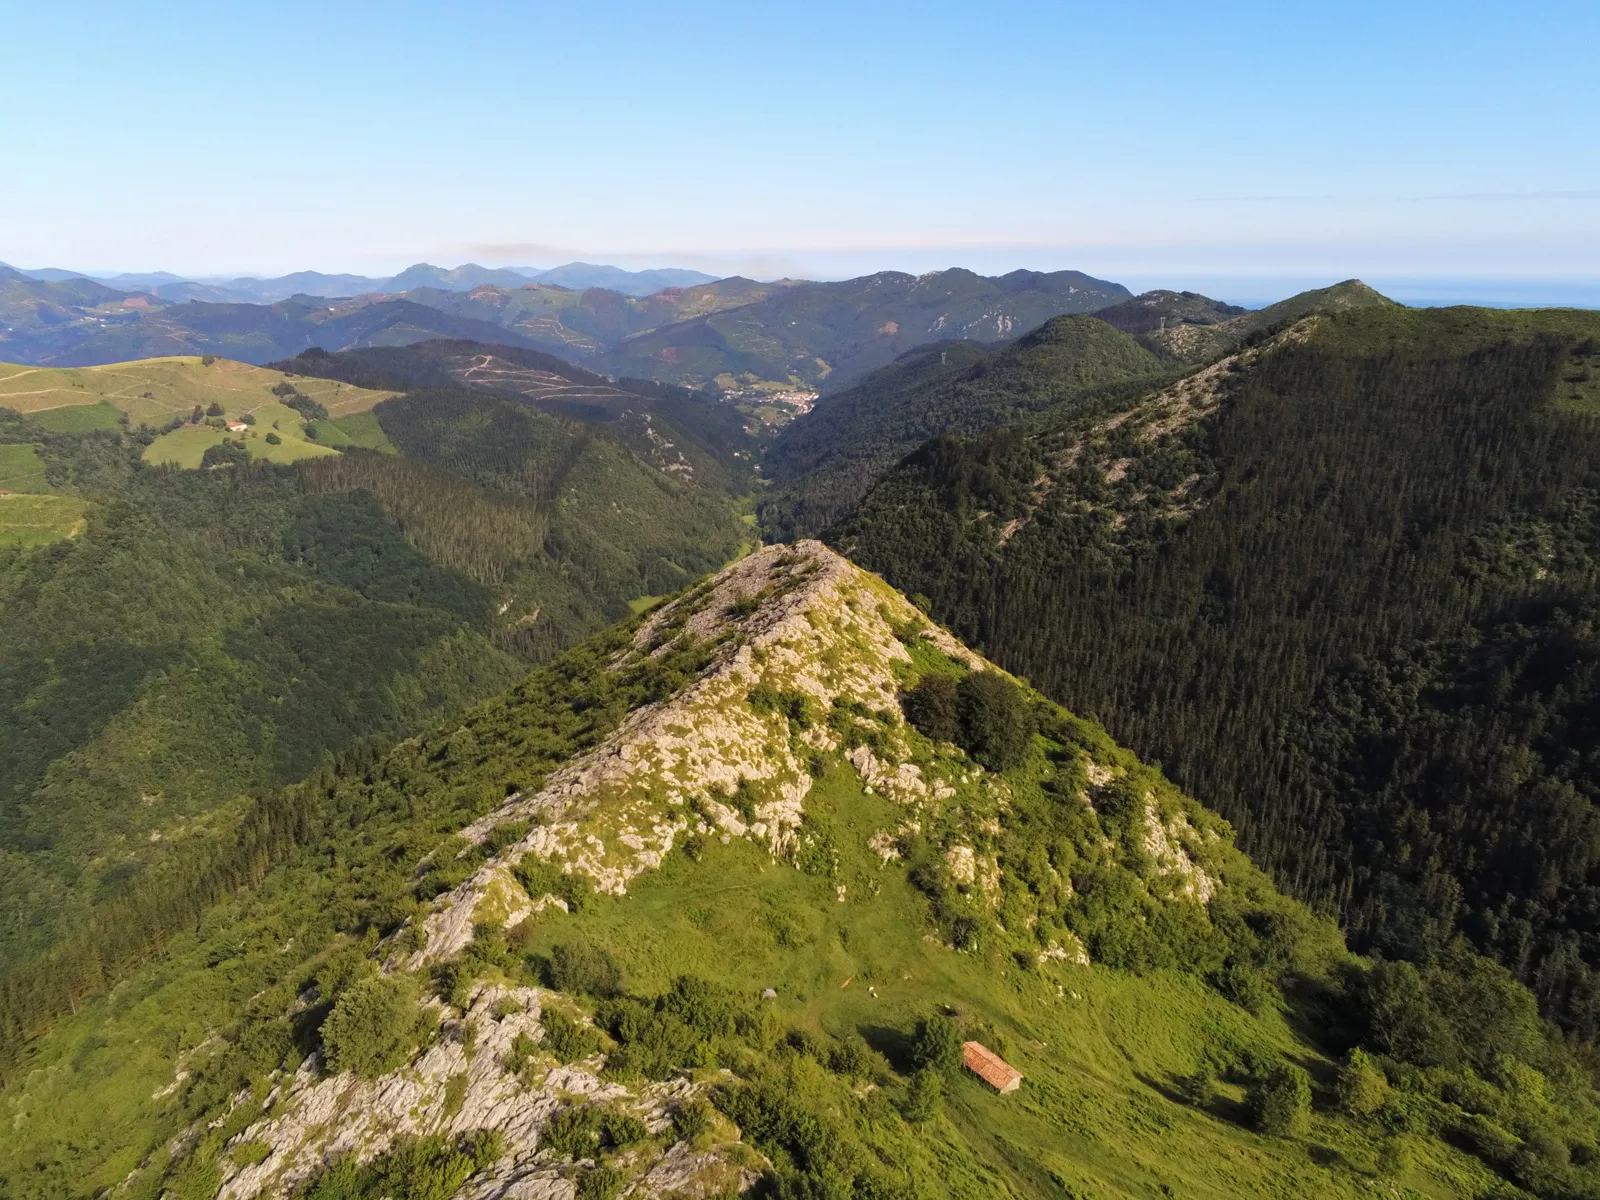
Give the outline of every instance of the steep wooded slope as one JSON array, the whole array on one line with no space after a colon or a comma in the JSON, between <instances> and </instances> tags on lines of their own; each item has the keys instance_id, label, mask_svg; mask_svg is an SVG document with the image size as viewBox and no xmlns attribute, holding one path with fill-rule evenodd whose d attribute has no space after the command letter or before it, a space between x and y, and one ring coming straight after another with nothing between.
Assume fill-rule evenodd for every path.
<instances>
[{"instance_id":1,"label":"steep wooded slope","mask_svg":"<svg viewBox=\"0 0 1600 1200\"><path fill-rule=\"evenodd\" d=\"M884 471L931 436L945 432L974 433L1050 407L1088 403L1098 388L1128 386L1163 375L1169 368L1127 334L1088 316L1056 317L1006 347L992 351L971 342L940 344L914 352L847 391L823 397L811 412L795 420L777 437L762 466L779 493L763 505L762 518L770 533L780 537L806 536L821 530L848 511Z\"/></svg>"},{"instance_id":2,"label":"steep wooded slope","mask_svg":"<svg viewBox=\"0 0 1600 1200\"><path fill-rule=\"evenodd\" d=\"M1029 426L931 442L889 476L829 538L906 590L928 596L934 614L1063 701L1090 712L1237 823L1243 844L1297 893L1340 914L1358 945L1425 962L1462 932L1533 986L1550 1016L1587 1039L1600 1034L1596 905L1600 786L1595 687L1597 393L1599 318L1580 312L1509 313L1369 307L1316 318L1161 392L1094 412L1058 411Z\"/></svg>"}]
</instances>

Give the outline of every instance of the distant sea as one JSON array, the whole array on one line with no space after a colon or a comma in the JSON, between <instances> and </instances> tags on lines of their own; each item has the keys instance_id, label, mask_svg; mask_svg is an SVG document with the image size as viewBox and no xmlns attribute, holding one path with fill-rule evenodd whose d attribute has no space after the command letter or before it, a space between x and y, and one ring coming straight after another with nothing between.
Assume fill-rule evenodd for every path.
<instances>
[{"instance_id":1,"label":"distant sea","mask_svg":"<svg viewBox=\"0 0 1600 1200\"><path fill-rule=\"evenodd\" d=\"M1503 308L1558 307L1600 308L1600 280L1593 281L1390 277L1362 275L1365 282L1387 296L1403 304L1419 307L1470 305ZM1248 308L1260 308L1306 290L1325 287L1344 278L1300 276L1138 276L1130 278L1111 275L1135 292L1156 288L1193 291Z\"/></svg>"}]
</instances>

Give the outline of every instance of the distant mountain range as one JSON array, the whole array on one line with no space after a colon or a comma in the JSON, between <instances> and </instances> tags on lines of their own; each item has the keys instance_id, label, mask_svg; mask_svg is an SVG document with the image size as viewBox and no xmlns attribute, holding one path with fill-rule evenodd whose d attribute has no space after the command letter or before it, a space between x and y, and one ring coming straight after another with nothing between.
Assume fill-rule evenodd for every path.
<instances>
[{"instance_id":1,"label":"distant mountain range","mask_svg":"<svg viewBox=\"0 0 1600 1200\"><path fill-rule=\"evenodd\" d=\"M145 293L173 302L196 300L217 303L271 303L300 295L324 298L401 293L423 286L461 292L488 284L515 288L534 281L575 289L599 287L640 298L670 287L687 287L714 281L715 277L690 269L668 268L633 272L613 266L574 262L553 268L488 268L469 263L450 270L420 262L393 276L378 277L305 271L274 278L189 278L162 271L101 276L55 268L28 271L10 268L23 277L50 283L87 278L113 289Z\"/></svg>"},{"instance_id":2,"label":"distant mountain range","mask_svg":"<svg viewBox=\"0 0 1600 1200\"><path fill-rule=\"evenodd\" d=\"M838 282L779 281L763 283L739 277L666 288L641 297L608 287L575 285L618 269L572 264L549 274L568 283L534 280L516 272L467 266L448 271L420 264L384 283L391 289L332 299L304 290L264 304L188 294L198 284L149 281L127 290L84 278L50 279L0 266L0 361L81 367L161 355L219 355L257 364L293 356L314 346L330 351L449 338L501 344L551 353L595 371L731 392L774 386L838 390L917 347L938 340L1006 341L1059 315L1092 313L1133 299L1127 288L1077 272L1016 272L994 279L956 268L917 276L892 271ZM289 276L283 286L324 286L353 277Z\"/></svg>"}]
</instances>

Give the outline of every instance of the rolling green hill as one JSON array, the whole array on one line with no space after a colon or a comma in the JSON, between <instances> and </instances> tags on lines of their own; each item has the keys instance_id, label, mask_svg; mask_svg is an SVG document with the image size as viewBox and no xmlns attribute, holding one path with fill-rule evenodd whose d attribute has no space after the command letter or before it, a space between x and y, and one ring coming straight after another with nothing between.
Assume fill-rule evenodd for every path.
<instances>
[{"instance_id":1,"label":"rolling green hill","mask_svg":"<svg viewBox=\"0 0 1600 1200\"><path fill-rule=\"evenodd\" d=\"M979 437L934 439L887 476L828 539L902 588L926 596L935 615L1064 702L1090 713L1237 824L1243 846L1294 891L1340 918L1357 946L1425 963L1462 933L1534 988L1547 1015L1584 1040L1600 1035L1600 930L1593 902L1600 789L1594 632L1600 598L1596 405L1600 317L1577 311L1412 310L1372 304L1317 317L1161 390L1086 411L1069 406Z\"/></svg>"},{"instance_id":2,"label":"rolling green hill","mask_svg":"<svg viewBox=\"0 0 1600 1200\"><path fill-rule=\"evenodd\" d=\"M153 358L84 368L52 368L0 363L0 406L40 419L44 413L60 413L79 406L108 405L128 415L131 424L161 425L174 416L188 416L195 405L220 404L227 416L238 416L281 400L271 389L286 382L284 373L234 361L193 356ZM366 411L395 392L355 387L314 378L295 384L296 388L326 408L333 419Z\"/></svg>"},{"instance_id":3,"label":"rolling green hill","mask_svg":"<svg viewBox=\"0 0 1600 1200\"><path fill-rule=\"evenodd\" d=\"M349 445L392 450L369 410L395 393L316 378L292 381L283 372L207 356L158 358L81 368L49 368L0 363L0 407L26 414L35 428L66 434L138 428L145 462L195 469L207 463L206 454L224 452L232 442L249 458L284 464L332 454ZM13 484L14 491L48 490ZM248 422L249 428L234 431L228 426Z\"/></svg>"},{"instance_id":4,"label":"rolling green hill","mask_svg":"<svg viewBox=\"0 0 1600 1200\"><path fill-rule=\"evenodd\" d=\"M945 431L971 433L1054 406L1090 403L1102 387L1116 388L1160 376L1171 368L1128 335L1088 316L1056 317L1009 346L992 351L970 342L942 344L914 352L847 391L822 397L810 413L796 419L778 435L762 466L778 493L763 504L762 519L768 530L778 537L809 536L844 515L896 461L930 437Z\"/></svg>"},{"instance_id":5,"label":"rolling green hill","mask_svg":"<svg viewBox=\"0 0 1600 1200\"><path fill-rule=\"evenodd\" d=\"M0 1179L10 1195L273 1196L725 1195L751 1186L780 1197L1490 1196L1595 1194L1593 1082L1502 970L1458 948L1425 971L1350 956L1330 925L1281 895L1232 845L1228 826L1085 722L1013 682L925 621L905 599L814 543L764 549L658 610L605 633L465 716L379 755L356 755L255 803L240 841L218 851L208 888L187 877L149 883L139 920L94 933L35 987L4 992L7 1031L74 996L0 1096ZM102 998L74 986L84 957L140 938L159 950ZM964 1039L983 1044L1023 1073L1019 1090L1000 1095L961 1069Z\"/></svg>"},{"instance_id":6,"label":"rolling green hill","mask_svg":"<svg viewBox=\"0 0 1600 1200\"><path fill-rule=\"evenodd\" d=\"M578 290L538 283L508 286L489 283L464 291L424 284L409 291L333 300L301 295L269 304L166 301L144 293L122 293L82 279L49 284L12 273L0 279L0 357L44 365L88 365L159 356L209 354L258 364L288 358L314 346L329 351L370 346L401 346L432 339L460 339L543 351L613 374L732 393L765 383L837 388L915 347L937 339L1006 340L1061 313L1088 312L1129 298L1125 288L1075 272L1018 272L992 279L955 269L916 277L891 272L841 282L723 280L636 297L598 288ZM58 304L48 320L34 315L46 304ZM60 301L41 299L41 289L61 291Z\"/></svg>"}]
</instances>

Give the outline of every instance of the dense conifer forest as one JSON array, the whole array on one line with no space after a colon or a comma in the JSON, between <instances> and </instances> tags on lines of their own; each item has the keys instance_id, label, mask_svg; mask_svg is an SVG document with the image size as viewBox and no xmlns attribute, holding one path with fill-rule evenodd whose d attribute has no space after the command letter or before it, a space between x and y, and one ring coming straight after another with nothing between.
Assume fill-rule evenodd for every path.
<instances>
[{"instance_id":1,"label":"dense conifer forest","mask_svg":"<svg viewBox=\"0 0 1600 1200\"><path fill-rule=\"evenodd\" d=\"M934 615L1063 702L1089 712L1237 823L1242 844L1286 885L1341 919L1359 948L1428 963L1459 933L1509 966L1564 1028L1588 1040L1600 1033L1600 910L1594 900L1600 849L1596 609L1600 441L1594 380L1600 323L1586 314L1376 310L1344 314L1217 368L1218 403L1142 418L1137 404L1051 412L1030 425L930 442L889 475L829 539L903 589L926 597Z\"/></svg>"}]
</instances>

